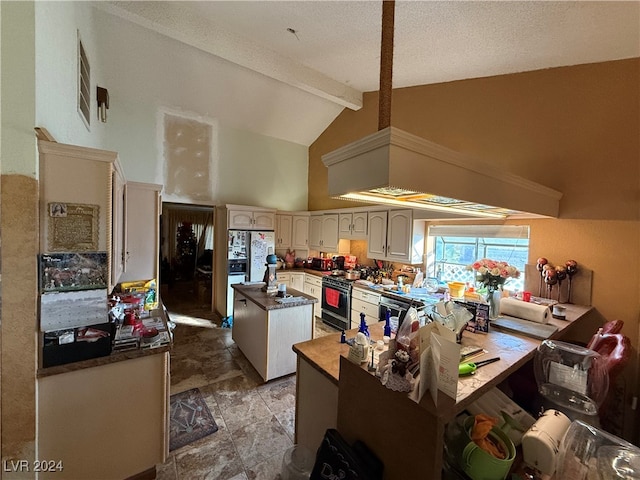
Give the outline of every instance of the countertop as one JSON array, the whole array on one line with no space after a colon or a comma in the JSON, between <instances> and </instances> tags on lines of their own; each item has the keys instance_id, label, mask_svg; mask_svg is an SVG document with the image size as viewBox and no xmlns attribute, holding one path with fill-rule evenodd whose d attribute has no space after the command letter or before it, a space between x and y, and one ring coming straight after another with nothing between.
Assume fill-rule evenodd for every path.
<instances>
[{"instance_id":1,"label":"countertop","mask_svg":"<svg viewBox=\"0 0 640 480\"><path fill-rule=\"evenodd\" d=\"M237 284L231 285L234 289L258 306L267 311L295 307L312 304L319 302L316 298L312 296L291 288L287 288L287 294L298 300L292 302L282 303L277 302L278 297L268 294L262 290L264 283L251 285Z\"/></svg>"},{"instance_id":2,"label":"countertop","mask_svg":"<svg viewBox=\"0 0 640 480\"><path fill-rule=\"evenodd\" d=\"M438 401L447 412L458 411L480 396L481 392L487 391L504 380L512 373L534 357L535 351L542 341L520 334L506 332L493 328L488 334L464 332L462 338L462 345L477 345L482 347L488 352L474 361L499 356L501 360L480 369L472 376L461 377L458 382L457 397L455 401L440 393ZM338 386L340 370L340 356L348 356L348 345L340 343L340 332L294 345L293 350L314 368ZM567 320L550 319L549 323L557 326L558 330L550 338L559 339L567 336L574 325L579 326L594 310L592 306L565 305L567 309ZM384 321L368 326L372 340L382 339ZM357 333L357 328L346 332L348 339ZM436 408L431 401L430 409L440 410L440 407Z\"/></svg>"},{"instance_id":3,"label":"countertop","mask_svg":"<svg viewBox=\"0 0 640 480\"><path fill-rule=\"evenodd\" d=\"M349 345L340 343L341 333L337 332L311 340L293 345L293 350L301 357L307 360L312 366L326 377L333 383L338 386L340 366L340 356L348 356L349 349ZM379 322L368 326L371 339L375 341L383 339L383 332L384 322ZM355 336L359 329L355 328L345 332L347 339ZM361 368L366 369L366 363L365 363Z\"/></svg>"},{"instance_id":4,"label":"countertop","mask_svg":"<svg viewBox=\"0 0 640 480\"><path fill-rule=\"evenodd\" d=\"M145 356L159 354L170 351L171 347L171 342L157 347L139 347L134 349L122 351L114 351L108 355L54 366L39 368L37 372L37 377L40 378L90 368L111 364L118 362L140 358ZM165 326L164 330L168 332L167 318L163 309L158 309L151 312L149 316L161 319Z\"/></svg>"}]
</instances>

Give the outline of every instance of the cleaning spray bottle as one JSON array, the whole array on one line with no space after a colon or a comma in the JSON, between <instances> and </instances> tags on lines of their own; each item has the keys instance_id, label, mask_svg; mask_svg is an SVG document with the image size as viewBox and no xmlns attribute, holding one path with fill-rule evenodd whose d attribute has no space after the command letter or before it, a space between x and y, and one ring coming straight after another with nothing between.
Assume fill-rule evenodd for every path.
<instances>
[{"instance_id":1,"label":"cleaning spray bottle","mask_svg":"<svg viewBox=\"0 0 640 480\"><path fill-rule=\"evenodd\" d=\"M360 332L364 334L367 338L370 338L370 335L368 327L365 320L365 316L364 312L360 312L360 324L358 332Z\"/></svg>"},{"instance_id":2,"label":"cleaning spray bottle","mask_svg":"<svg viewBox=\"0 0 640 480\"><path fill-rule=\"evenodd\" d=\"M391 329L390 322L391 312L388 308L386 311L386 316L384 328L383 335L387 337L391 337Z\"/></svg>"}]
</instances>

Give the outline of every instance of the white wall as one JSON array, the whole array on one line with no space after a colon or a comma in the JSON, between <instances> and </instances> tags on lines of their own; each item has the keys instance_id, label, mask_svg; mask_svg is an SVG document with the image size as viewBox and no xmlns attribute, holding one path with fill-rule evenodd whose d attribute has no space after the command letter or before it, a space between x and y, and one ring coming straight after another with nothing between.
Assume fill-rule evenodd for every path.
<instances>
[{"instance_id":1,"label":"white wall","mask_svg":"<svg viewBox=\"0 0 640 480\"><path fill-rule=\"evenodd\" d=\"M36 2L37 52L36 88L37 124L46 127L59 142L69 143L118 151L127 180L162 184L164 179L163 139L158 133L162 110L181 113L191 118L203 118L219 126L216 149L211 156L219 162L213 171L218 173L211 198L195 202L187 196L164 198L168 201L188 203L233 203L265 206L287 210L303 210L307 208L308 147L252 132L250 123L239 128L235 118L254 118L263 125L270 120L284 115L282 104L295 102L296 90L292 88L292 98L274 98L264 95L264 83L275 81L99 10L84 2ZM87 51L91 67L92 123L88 132L77 111L77 29ZM109 89L110 107L106 124L98 122L95 101L96 84ZM301 112L290 122L303 122L305 113Z\"/></svg>"},{"instance_id":2,"label":"white wall","mask_svg":"<svg viewBox=\"0 0 640 480\"><path fill-rule=\"evenodd\" d=\"M104 77L102 71L102 60L99 55L95 23L95 11L88 2L35 2L36 42L36 124L47 129L58 142L98 148L107 148L106 135L106 126L97 119L96 85L104 86ZM91 81L91 122L88 130L77 111L77 77L78 73L77 56L77 40L78 30L89 60Z\"/></svg>"}]
</instances>

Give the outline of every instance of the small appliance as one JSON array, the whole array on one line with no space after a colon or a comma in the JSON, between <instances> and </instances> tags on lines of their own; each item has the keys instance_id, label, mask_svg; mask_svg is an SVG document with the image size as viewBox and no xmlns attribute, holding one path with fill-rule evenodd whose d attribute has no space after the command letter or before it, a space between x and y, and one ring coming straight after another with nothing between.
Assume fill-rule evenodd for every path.
<instances>
[{"instance_id":1,"label":"small appliance","mask_svg":"<svg viewBox=\"0 0 640 480\"><path fill-rule=\"evenodd\" d=\"M315 270L324 271L330 271L334 269L334 261L330 258L325 258L313 257L311 263L311 268Z\"/></svg>"}]
</instances>

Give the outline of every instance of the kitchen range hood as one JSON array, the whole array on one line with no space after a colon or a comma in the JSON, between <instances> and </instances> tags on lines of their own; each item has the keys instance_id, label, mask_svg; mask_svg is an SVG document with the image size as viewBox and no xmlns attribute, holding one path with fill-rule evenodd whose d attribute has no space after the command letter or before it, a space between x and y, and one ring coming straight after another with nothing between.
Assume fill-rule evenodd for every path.
<instances>
[{"instance_id":1,"label":"kitchen range hood","mask_svg":"<svg viewBox=\"0 0 640 480\"><path fill-rule=\"evenodd\" d=\"M430 218L498 218L515 217L519 218L558 217L559 203L562 193L502 170L493 165L462 154L399 129L389 126L377 132L322 156L322 161L328 169L328 192L330 197L376 204L394 205L407 208L431 210Z\"/></svg>"}]
</instances>

